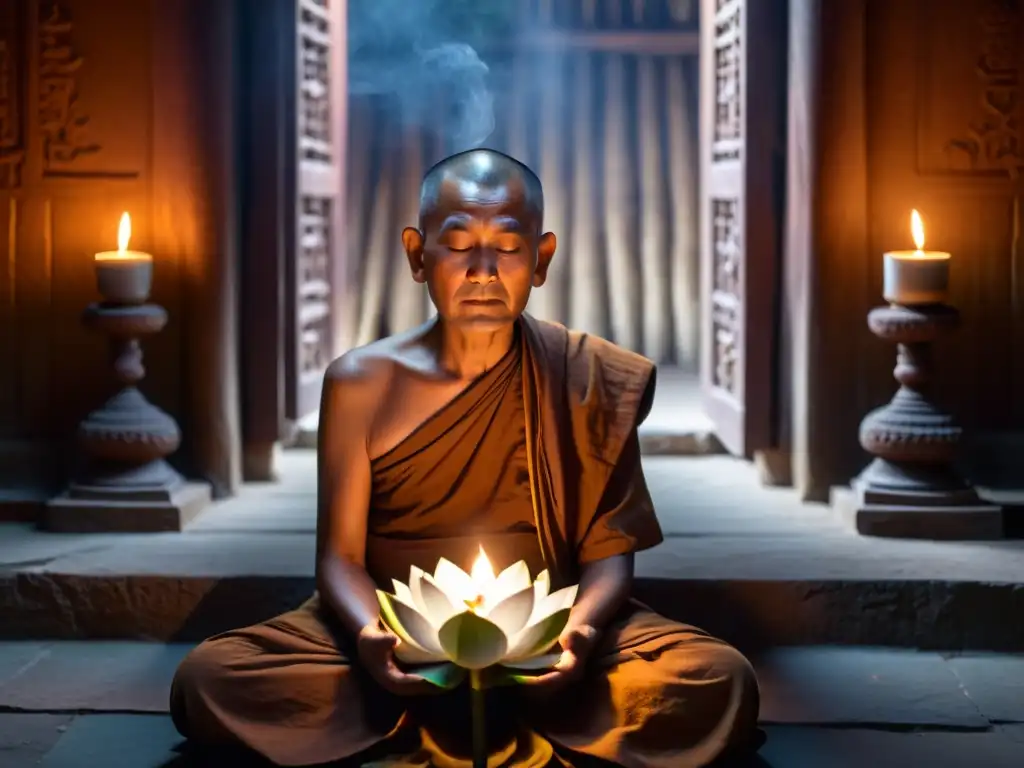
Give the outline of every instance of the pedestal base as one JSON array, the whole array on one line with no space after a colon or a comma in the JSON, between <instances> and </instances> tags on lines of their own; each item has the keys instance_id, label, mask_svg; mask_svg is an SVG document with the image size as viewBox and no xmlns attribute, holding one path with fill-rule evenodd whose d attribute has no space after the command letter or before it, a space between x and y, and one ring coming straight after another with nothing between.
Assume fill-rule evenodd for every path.
<instances>
[{"instance_id":1,"label":"pedestal base","mask_svg":"<svg viewBox=\"0 0 1024 768\"><path fill-rule=\"evenodd\" d=\"M76 484L71 486L67 492L49 502L44 513L41 527L54 532L80 533L117 532L121 533L180 531L211 503L211 488L206 484L180 481L163 487L124 487Z\"/></svg>"},{"instance_id":2,"label":"pedestal base","mask_svg":"<svg viewBox=\"0 0 1024 768\"><path fill-rule=\"evenodd\" d=\"M988 503L973 493L954 496L939 492L904 493L873 489L858 479L849 487L834 488L832 492L832 503L838 514L860 534L869 536L937 540L997 540L1005 537L1003 511L1001 507Z\"/></svg>"}]
</instances>

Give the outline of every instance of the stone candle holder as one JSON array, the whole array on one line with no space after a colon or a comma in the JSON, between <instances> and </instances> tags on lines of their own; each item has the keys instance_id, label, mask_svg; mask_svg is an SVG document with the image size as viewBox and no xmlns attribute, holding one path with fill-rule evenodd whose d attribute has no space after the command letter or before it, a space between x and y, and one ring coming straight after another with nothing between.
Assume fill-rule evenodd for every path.
<instances>
[{"instance_id":1,"label":"stone candle holder","mask_svg":"<svg viewBox=\"0 0 1024 768\"><path fill-rule=\"evenodd\" d=\"M97 259L97 285L105 301L90 305L83 314L84 325L109 337L115 377L122 389L80 423L77 438L83 457L83 471L65 493L48 503L42 526L49 530L65 532L143 532L180 530L211 501L210 488L204 484L188 482L165 461L179 447L181 436L177 422L167 413L150 403L137 387L146 374L142 362L141 338L161 331L169 318L164 308L147 302L152 278L152 260Z\"/></svg>"},{"instance_id":2,"label":"stone candle holder","mask_svg":"<svg viewBox=\"0 0 1024 768\"><path fill-rule=\"evenodd\" d=\"M933 342L959 327L959 311L945 304L894 305L873 309L868 316L868 326L877 337L896 344L898 351L894 377L901 386L888 404L869 413L861 423L859 437L862 448L876 458L853 482L851 490L839 495L836 505L863 535L954 540L985 540L1003 538L1004 528L1002 509L979 498L974 488L957 475L951 465L963 433L953 417L936 404L930 390L934 375Z\"/></svg>"}]
</instances>

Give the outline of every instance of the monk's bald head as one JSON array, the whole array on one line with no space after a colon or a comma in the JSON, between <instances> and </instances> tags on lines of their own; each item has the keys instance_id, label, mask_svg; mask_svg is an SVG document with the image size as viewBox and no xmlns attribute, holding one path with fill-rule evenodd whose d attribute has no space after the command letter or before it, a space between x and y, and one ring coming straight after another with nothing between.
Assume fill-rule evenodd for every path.
<instances>
[{"instance_id":1,"label":"monk's bald head","mask_svg":"<svg viewBox=\"0 0 1024 768\"><path fill-rule=\"evenodd\" d=\"M498 151L489 149L473 149L445 158L427 171L422 182L420 198L420 229L426 229L429 223L465 206L475 207L501 206L509 209L510 214L519 216L539 234L542 224L544 203L542 185L536 174L520 161Z\"/></svg>"},{"instance_id":2,"label":"monk's bald head","mask_svg":"<svg viewBox=\"0 0 1024 768\"><path fill-rule=\"evenodd\" d=\"M495 150L475 149L446 158L426 172L421 188L419 228L406 227L402 237L414 280L425 284L443 322L492 333L496 328L506 328L518 318L525 308L532 288L542 286L557 245L554 233L542 233L543 197L540 180L527 166Z\"/></svg>"}]
</instances>

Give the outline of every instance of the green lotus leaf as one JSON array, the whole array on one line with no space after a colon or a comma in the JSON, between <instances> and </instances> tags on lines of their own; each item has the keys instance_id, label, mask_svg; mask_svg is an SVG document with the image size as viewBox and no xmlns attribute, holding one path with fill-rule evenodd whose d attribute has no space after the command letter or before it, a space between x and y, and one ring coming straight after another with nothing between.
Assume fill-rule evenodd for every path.
<instances>
[{"instance_id":1,"label":"green lotus leaf","mask_svg":"<svg viewBox=\"0 0 1024 768\"><path fill-rule=\"evenodd\" d=\"M461 667L472 670L486 668L500 661L505 655L508 645L508 640L500 628L486 619L471 612L465 612L452 617L440 628L438 635L442 649L451 661Z\"/></svg>"},{"instance_id":2,"label":"green lotus leaf","mask_svg":"<svg viewBox=\"0 0 1024 768\"><path fill-rule=\"evenodd\" d=\"M525 673L500 666L496 666L486 672L484 680L485 688L493 688L506 687L529 683L535 678L548 671L539 671L532 673Z\"/></svg>"},{"instance_id":3,"label":"green lotus leaf","mask_svg":"<svg viewBox=\"0 0 1024 768\"><path fill-rule=\"evenodd\" d=\"M458 686L466 678L466 670L451 663L443 663L409 670L409 674L421 677L428 682L444 690L450 690Z\"/></svg>"}]
</instances>

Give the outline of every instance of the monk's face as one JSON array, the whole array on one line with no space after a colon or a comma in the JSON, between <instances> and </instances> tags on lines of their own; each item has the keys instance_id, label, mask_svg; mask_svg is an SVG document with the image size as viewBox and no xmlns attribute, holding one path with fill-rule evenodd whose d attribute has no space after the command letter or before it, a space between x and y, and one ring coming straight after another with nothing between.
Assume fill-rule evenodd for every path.
<instances>
[{"instance_id":1,"label":"monk's face","mask_svg":"<svg viewBox=\"0 0 1024 768\"><path fill-rule=\"evenodd\" d=\"M402 235L414 279L426 285L440 316L449 322L482 330L494 329L514 322L525 309L532 288L543 285L555 247L555 237L550 232L541 236L538 216L526 203L524 187L517 177L502 185L482 185L466 179L448 178L443 181L433 210L421 212L422 230L408 228Z\"/></svg>"}]
</instances>

